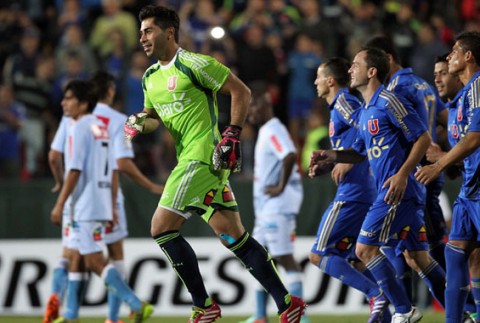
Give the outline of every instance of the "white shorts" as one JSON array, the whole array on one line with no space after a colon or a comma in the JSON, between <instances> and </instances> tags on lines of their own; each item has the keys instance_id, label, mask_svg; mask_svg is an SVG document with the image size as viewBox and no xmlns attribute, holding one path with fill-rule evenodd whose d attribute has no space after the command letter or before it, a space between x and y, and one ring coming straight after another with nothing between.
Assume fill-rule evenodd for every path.
<instances>
[{"instance_id":1,"label":"white shorts","mask_svg":"<svg viewBox=\"0 0 480 323\"><path fill-rule=\"evenodd\" d=\"M268 252L274 257L282 256L284 255L293 254L294 250L294 243L296 235L295 231L296 229L296 214L265 214L256 217L253 233L253 237L261 244L268 249Z\"/></svg>"},{"instance_id":2,"label":"white shorts","mask_svg":"<svg viewBox=\"0 0 480 323\"><path fill-rule=\"evenodd\" d=\"M72 228L71 232L73 233L71 238L70 243L71 248L76 250L82 255L84 255L99 252L103 252L105 245L104 237L105 227L108 222L102 221L72 221Z\"/></svg>"},{"instance_id":3,"label":"white shorts","mask_svg":"<svg viewBox=\"0 0 480 323\"><path fill-rule=\"evenodd\" d=\"M126 215L125 209L123 203L117 203L118 223L113 226L107 225L105 229L105 233L104 242L107 244L112 244L118 241L125 239L128 235Z\"/></svg>"},{"instance_id":4,"label":"white shorts","mask_svg":"<svg viewBox=\"0 0 480 323\"><path fill-rule=\"evenodd\" d=\"M70 214L64 211L62 217L62 246L68 248L69 248L70 242L72 235L72 226L71 222L72 222Z\"/></svg>"}]
</instances>

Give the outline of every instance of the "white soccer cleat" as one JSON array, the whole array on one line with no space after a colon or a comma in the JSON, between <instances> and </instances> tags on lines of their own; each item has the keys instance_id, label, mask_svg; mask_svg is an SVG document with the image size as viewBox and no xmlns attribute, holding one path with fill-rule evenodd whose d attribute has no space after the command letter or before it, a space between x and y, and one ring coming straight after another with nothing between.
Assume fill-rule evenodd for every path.
<instances>
[{"instance_id":1,"label":"white soccer cleat","mask_svg":"<svg viewBox=\"0 0 480 323\"><path fill-rule=\"evenodd\" d=\"M423 315L417 308L412 306L412 308L410 312L406 313L396 313L392 316L392 320L391 323L413 323L418 322L422 319Z\"/></svg>"}]
</instances>

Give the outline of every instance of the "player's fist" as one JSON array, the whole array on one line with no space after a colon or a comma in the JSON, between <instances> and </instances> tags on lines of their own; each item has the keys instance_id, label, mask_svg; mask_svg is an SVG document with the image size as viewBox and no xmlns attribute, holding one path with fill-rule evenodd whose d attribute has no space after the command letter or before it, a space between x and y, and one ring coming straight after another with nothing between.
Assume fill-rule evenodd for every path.
<instances>
[{"instance_id":1,"label":"player's fist","mask_svg":"<svg viewBox=\"0 0 480 323\"><path fill-rule=\"evenodd\" d=\"M229 169L237 173L241 171L241 149L240 136L242 128L234 125L229 125L226 129L222 134L222 139L215 148L212 159L213 165L214 170Z\"/></svg>"},{"instance_id":2,"label":"player's fist","mask_svg":"<svg viewBox=\"0 0 480 323\"><path fill-rule=\"evenodd\" d=\"M147 113L141 112L142 113L137 113L130 115L125 123L124 128L125 139L129 141L130 141L138 134L143 132L145 121L148 115Z\"/></svg>"}]
</instances>

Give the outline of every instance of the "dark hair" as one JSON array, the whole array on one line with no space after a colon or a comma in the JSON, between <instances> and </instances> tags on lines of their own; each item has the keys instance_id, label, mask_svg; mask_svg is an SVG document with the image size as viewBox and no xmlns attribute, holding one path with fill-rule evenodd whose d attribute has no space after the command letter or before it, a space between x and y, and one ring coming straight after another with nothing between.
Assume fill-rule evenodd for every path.
<instances>
[{"instance_id":1,"label":"dark hair","mask_svg":"<svg viewBox=\"0 0 480 323\"><path fill-rule=\"evenodd\" d=\"M399 55L393 42L391 38L386 36L375 36L367 41L364 46L368 48L369 47L377 48L382 50L391 55L393 59L397 64L401 64Z\"/></svg>"},{"instance_id":2,"label":"dark hair","mask_svg":"<svg viewBox=\"0 0 480 323\"><path fill-rule=\"evenodd\" d=\"M103 71L99 71L95 73L94 73L90 79L91 85L92 85L92 89L94 93L99 100L104 99L106 98L108 91L111 87L115 86L115 77L111 74L107 72Z\"/></svg>"},{"instance_id":3,"label":"dark hair","mask_svg":"<svg viewBox=\"0 0 480 323\"><path fill-rule=\"evenodd\" d=\"M388 75L390 68L389 60L386 52L381 49L373 47L366 47L362 49L366 52L365 60L368 68L372 67L377 69L377 77L380 82L384 83Z\"/></svg>"},{"instance_id":4,"label":"dark hair","mask_svg":"<svg viewBox=\"0 0 480 323\"><path fill-rule=\"evenodd\" d=\"M83 80L71 80L66 86L64 90L64 94L65 93L70 90L75 98L77 98L79 102L85 102L89 105L87 108L88 112L92 112L97 102L97 98L93 90L92 91L92 86L90 82Z\"/></svg>"},{"instance_id":5,"label":"dark hair","mask_svg":"<svg viewBox=\"0 0 480 323\"><path fill-rule=\"evenodd\" d=\"M459 44L464 51L471 51L474 58L478 66L479 64L480 66L480 34L479 32L475 32L471 31L473 32L463 32L458 35L455 40L455 41L460 43Z\"/></svg>"},{"instance_id":6,"label":"dark hair","mask_svg":"<svg viewBox=\"0 0 480 323\"><path fill-rule=\"evenodd\" d=\"M179 42L179 33L180 21L177 13L173 10L167 7L151 5L147 5L140 10L139 17L140 22L148 18L154 18L154 23L158 26L163 30L172 27L174 28L174 38L177 43Z\"/></svg>"},{"instance_id":7,"label":"dark hair","mask_svg":"<svg viewBox=\"0 0 480 323\"><path fill-rule=\"evenodd\" d=\"M324 68L327 72L326 74L333 77L340 86L343 87L348 86L350 79L349 73L348 73L350 66L349 62L344 58L338 57L334 57L329 59L323 64Z\"/></svg>"},{"instance_id":8,"label":"dark hair","mask_svg":"<svg viewBox=\"0 0 480 323\"><path fill-rule=\"evenodd\" d=\"M436 57L435 62L436 63L438 63L443 62L448 63L447 56L448 58L449 53L446 53L442 55Z\"/></svg>"}]
</instances>

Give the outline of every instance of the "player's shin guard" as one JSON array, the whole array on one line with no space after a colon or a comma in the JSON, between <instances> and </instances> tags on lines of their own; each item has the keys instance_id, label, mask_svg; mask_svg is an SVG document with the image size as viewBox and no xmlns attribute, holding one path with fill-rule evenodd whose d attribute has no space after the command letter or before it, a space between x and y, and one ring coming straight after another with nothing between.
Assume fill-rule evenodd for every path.
<instances>
[{"instance_id":1,"label":"player's shin guard","mask_svg":"<svg viewBox=\"0 0 480 323\"><path fill-rule=\"evenodd\" d=\"M447 243L445 250L446 266L447 272L446 276L447 282L445 292L445 296L446 304L445 308L446 312L446 323L454 323L461 322L463 314L463 310L469 289L469 282L470 280L468 266L468 256L464 250L449 243Z\"/></svg>"},{"instance_id":2,"label":"player's shin guard","mask_svg":"<svg viewBox=\"0 0 480 323\"><path fill-rule=\"evenodd\" d=\"M338 279L347 285L356 289L362 292L370 299L370 298L378 296L380 293L379 287L375 282L365 278L365 276L359 271L354 268L349 264L345 258L334 255L329 256L324 256L318 265L320 269L327 274Z\"/></svg>"},{"instance_id":3,"label":"player's shin guard","mask_svg":"<svg viewBox=\"0 0 480 323\"><path fill-rule=\"evenodd\" d=\"M110 290L108 290L108 319L109 319L113 322L117 322L119 319L119 313L122 302L121 298L116 295ZM125 281L125 268L124 261L122 260L114 260L116 261L112 261L113 266L117 269L119 273Z\"/></svg>"},{"instance_id":4,"label":"player's shin guard","mask_svg":"<svg viewBox=\"0 0 480 323\"><path fill-rule=\"evenodd\" d=\"M52 288L52 292L53 294L57 294L60 300L64 297L63 296L68 284L68 260L64 258L61 258L53 273Z\"/></svg>"},{"instance_id":5,"label":"player's shin guard","mask_svg":"<svg viewBox=\"0 0 480 323\"><path fill-rule=\"evenodd\" d=\"M211 300L208 295L201 276L196 255L189 243L182 237L178 231L169 231L153 236L153 238L168 258L173 268L192 296L193 305L201 308L205 308L211 304Z\"/></svg>"},{"instance_id":6,"label":"player's shin guard","mask_svg":"<svg viewBox=\"0 0 480 323\"><path fill-rule=\"evenodd\" d=\"M289 293L281 281L272 259L263 246L262 246L246 232L239 238L239 239L227 247L242 261L244 265L257 280L274 299L280 312L281 313L288 309L289 305L287 302Z\"/></svg>"},{"instance_id":7,"label":"player's shin guard","mask_svg":"<svg viewBox=\"0 0 480 323\"><path fill-rule=\"evenodd\" d=\"M111 291L123 301L127 303L134 312L140 311L142 304L141 302L124 280L118 271L113 265L109 264L102 270L101 277L104 281L109 291Z\"/></svg>"},{"instance_id":8,"label":"player's shin guard","mask_svg":"<svg viewBox=\"0 0 480 323\"><path fill-rule=\"evenodd\" d=\"M366 264L367 269L369 269L380 287L394 306L397 313L408 313L411 309L412 305L409 299L404 286L403 283L396 278L395 270L392 265L383 254L379 254Z\"/></svg>"},{"instance_id":9,"label":"player's shin guard","mask_svg":"<svg viewBox=\"0 0 480 323\"><path fill-rule=\"evenodd\" d=\"M425 282L429 289L432 294L444 309L445 307L445 282L446 284L445 277L445 272L441 266L435 261L432 261L432 263L419 273L420 278Z\"/></svg>"},{"instance_id":10,"label":"player's shin guard","mask_svg":"<svg viewBox=\"0 0 480 323\"><path fill-rule=\"evenodd\" d=\"M383 247L381 250L392 264L395 269L397 279L398 279L403 283L408 296L411 303L413 297L413 289L412 274L412 270L407 264L403 255L401 254L397 255L395 249L391 247Z\"/></svg>"}]
</instances>

